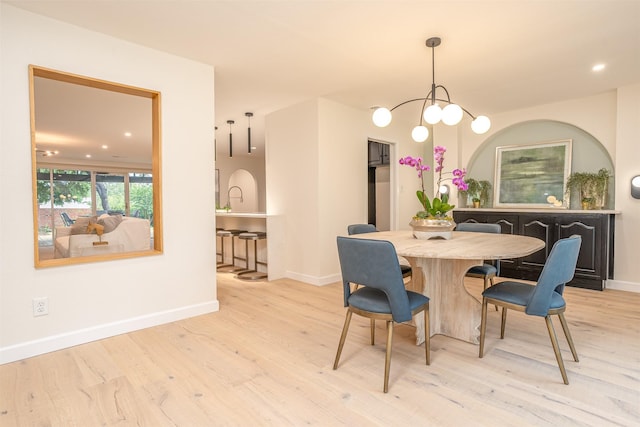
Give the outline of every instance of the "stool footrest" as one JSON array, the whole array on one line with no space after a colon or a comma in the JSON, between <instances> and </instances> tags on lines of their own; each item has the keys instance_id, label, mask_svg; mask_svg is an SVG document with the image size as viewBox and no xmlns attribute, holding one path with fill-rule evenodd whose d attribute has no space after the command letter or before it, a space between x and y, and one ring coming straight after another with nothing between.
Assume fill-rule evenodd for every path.
<instances>
[{"instance_id":1,"label":"stool footrest","mask_svg":"<svg viewBox=\"0 0 640 427\"><path fill-rule=\"evenodd\" d=\"M247 271L241 272L235 276L237 279L251 281L256 280L260 280L264 279L268 277L267 273L260 272L255 270L251 270Z\"/></svg>"},{"instance_id":2,"label":"stool footrest","mask_svg":"<svg viewBox=\"0 0 640 427\"><path fill-rule=\"evenodd\" d=\"M217 266L217 271L219 272L234 273L239 272L243 270L246 270L246 268L228 264L224 264L226 265Z\"/></svg>"}]
</instances>

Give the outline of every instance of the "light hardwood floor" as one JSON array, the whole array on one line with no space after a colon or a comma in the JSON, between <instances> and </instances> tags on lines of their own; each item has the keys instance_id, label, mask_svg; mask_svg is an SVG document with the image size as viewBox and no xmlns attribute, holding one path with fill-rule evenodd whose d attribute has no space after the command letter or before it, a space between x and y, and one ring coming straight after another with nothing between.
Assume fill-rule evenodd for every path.
<instances>
[{"instance_id":1,"label":"light hardwood floor","mask_svg":"<svg viewBox=\"0 0 640 427\"><path fill-rule=\"evenodd\" d=\"M627 426L640 425L640 294L617 291L600 292L569 288L565 294L568 302L567 317L581 362L574 363L558 322L554 320L571 385L563 385L543 319L509 311L505 340L499 340L499 314L490 309L485 357L479 360L476 345L441 336L432 338L432 365L425 366L423 347L415 347L413 326L396 325L388 395L382 393L384 362L384 322L378 322L376 347L369 346L369 320L354 316L338 371L331 369L345 313L339 283L319 288L289 280L253 283L237 281L229 274L218 274L219 312L143 330L0 366L0 426L213 426L286 425L351 426ZM471 293L479 296L482 282L470 278L467 285Z\"/></svg>"}]
</instances>

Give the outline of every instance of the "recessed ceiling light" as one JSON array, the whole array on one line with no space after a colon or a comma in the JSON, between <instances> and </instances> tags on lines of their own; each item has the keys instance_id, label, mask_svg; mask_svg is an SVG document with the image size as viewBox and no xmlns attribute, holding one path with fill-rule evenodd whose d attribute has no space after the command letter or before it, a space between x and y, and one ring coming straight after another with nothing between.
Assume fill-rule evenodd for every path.
<instances>
[{"instance_id":1,"label":"recessed ceiling light","mask_svg":"<svg viewBox=\"0 0 640 427\"><path fill-rule=\"evenodd\" d=\"M92 157L91 154L86 154L85 157L87 158L91 158Z\"/></svg>"},{"instance_id":2,"label":"recessed ceiling light","mask_svg":"<svg viewBox=\"0 0 640 427\"><path fill-rule=\"evenodd\" d=\"M600 63L602 64L597 64L592 67L592 71L596 72L601 71L605 68L605 64Z\"/></svg>"},{"instance_id":3,"label":"recessed ceiling light","mask_svg":"<svg viewBox=\"0 0 640 427\"><path fill-rule=\"evenodd\" d=\"M108 146L106 145L102 145L101 148L104 149L108 149Z\"/></svg>"},{"instance_id":4,"label":"recessed ceiling light","mask_svg":"<svg viewBox=\"0 0 640 427\"><path fill-rule=\"evenodd\" d=\"M131 137L132 135L132 133L130 132L125 132L124 135L126 137Z\"/></svg>"}]
</instances>

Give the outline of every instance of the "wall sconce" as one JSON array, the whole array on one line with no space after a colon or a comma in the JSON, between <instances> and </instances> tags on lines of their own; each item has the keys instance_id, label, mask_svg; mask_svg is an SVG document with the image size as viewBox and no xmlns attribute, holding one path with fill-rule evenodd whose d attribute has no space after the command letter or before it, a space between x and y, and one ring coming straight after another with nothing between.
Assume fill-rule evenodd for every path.
<instances>
[{"instance_id":1,"label":"wall sconce","mask_svg":"<svg viewBox=\"0 0 640 427\"><path fill-rule=\"evenodd\" d=\"M631 180L631 196L636 199L640 199L640 175L635 175Z\"/></svg>"}]
</instances>

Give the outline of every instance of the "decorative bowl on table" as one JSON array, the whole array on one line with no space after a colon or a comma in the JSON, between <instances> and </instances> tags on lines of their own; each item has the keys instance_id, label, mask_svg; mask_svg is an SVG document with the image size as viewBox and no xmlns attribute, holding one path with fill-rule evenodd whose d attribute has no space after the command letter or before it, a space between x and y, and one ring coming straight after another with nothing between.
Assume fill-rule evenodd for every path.
<instances>
[{"instance_id":1,"label":"decorative bowl on table","mask_svg":"<svg viewBox=\"0 0 640 427\"><path fill-rule=\"evenodd\" d=\"M434 239L445 239L447 240L451 238L453 229L455 228L456 224L451 218L413 218L409 225L412 226L414 238L425 240Z\"/></svg>"}]
</instances>

